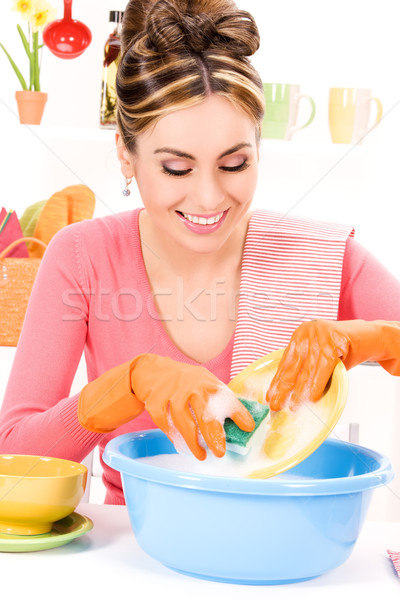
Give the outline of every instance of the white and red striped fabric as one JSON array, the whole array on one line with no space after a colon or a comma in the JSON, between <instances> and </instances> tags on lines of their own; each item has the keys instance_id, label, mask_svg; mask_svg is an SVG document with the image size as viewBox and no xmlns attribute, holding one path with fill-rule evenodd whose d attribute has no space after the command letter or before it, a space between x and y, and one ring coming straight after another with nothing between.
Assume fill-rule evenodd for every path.
<instances>
[{"instance_id":1,"label":"white and red striped fabric","mask_svg":"<svg viewBox=\"0 0 400 600\"><path fill-rule=\"evenodd\" d=\"M388 549L387 552L392 562L398 576L400 577L400 552L396 551L393 551Z\"/></svg>"},{"instance_id":2,"label":"white and red striped fabric","mask_svg":"<svg viewBox=\"0 0 400 600\"><path fill-rule=\"evenodd\" d=\"M231 371L231 379L253 361L274 350L286 346L295 328L303 322L317 318L337 319L344 253L347 237L355 235L352 227L286 216L282 214L257 210L252 215L244 249L237 325L235 335Z\"/></svg>"}]
</instances>

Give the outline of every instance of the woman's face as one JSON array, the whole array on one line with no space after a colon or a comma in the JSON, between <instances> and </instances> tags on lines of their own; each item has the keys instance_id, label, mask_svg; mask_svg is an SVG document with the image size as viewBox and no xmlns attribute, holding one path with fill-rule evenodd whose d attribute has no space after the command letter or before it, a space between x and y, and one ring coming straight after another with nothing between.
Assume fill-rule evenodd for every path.
<instances>
[{"instance_id":1,"label":"woman's face","mask_svg":"<svg viewBox=\"0 0 400 600\"><path fill-rule=\"evenodd\" d=\"M138 137L135 155L130 155L125 151L119 151L123 172L126 177L135 177L142 200L154 230L178 244L197 252L212 252L222 247L249 210L256 187L258 166L258 149L254 124L248 116L222 97L213 95L200 104L186 109L176 111L162 118L152 129Z\"/></svg>"}]
</instances>

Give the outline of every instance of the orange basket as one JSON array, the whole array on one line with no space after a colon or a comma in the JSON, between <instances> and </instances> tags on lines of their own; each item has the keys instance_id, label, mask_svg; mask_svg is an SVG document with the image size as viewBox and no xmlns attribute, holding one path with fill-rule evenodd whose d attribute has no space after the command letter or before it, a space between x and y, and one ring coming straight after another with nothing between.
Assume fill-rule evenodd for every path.
<instances>
[{"instance_id":1,"label":"orange basket","mask_svg":"<svg viewBox=\"0 0 400 600\"><path fill-rule=\"evenodd\" d=\"M5 248L0 254L0 346L17 346L32 288L41 260L41 258L18 258L13 257L7 258L7 254L18 244L26 242L34 242L47 248L47 245L39 239L30 237L24 237L14 241Z\"/></svg>"}]
</instances>

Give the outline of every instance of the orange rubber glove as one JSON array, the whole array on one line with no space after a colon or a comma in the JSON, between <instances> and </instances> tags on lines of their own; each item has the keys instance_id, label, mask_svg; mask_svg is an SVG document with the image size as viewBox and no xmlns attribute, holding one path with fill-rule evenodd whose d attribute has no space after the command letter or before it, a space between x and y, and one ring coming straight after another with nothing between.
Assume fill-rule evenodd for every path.
<instances>
[{"instance_id":1,"label":"orange rubber glove","mask_svg":"<svg viewBox=\"0 0 400 600\"><path fill-rule=\"evenodd\" d=\"M367 360L376 361L391 374L400 376L400 323L385 321L366 321L360 320L338 321L316 320L301 324L294 332L280 362L279 366L266 395L266 401L274 412L288 405L293 411L302 401L319 401L338 361L342 360L347 370Z\"/></svg>"},{"instance_id":2,"label":"orange rubber glove","mask_svg":"<svg viewBox=\"0 0 400 600\"><path fill-rule=\"evenodd\" d=\"M79 399L78 416L80 423L89 430L100 432L109 432L134 418L146 409L157 426L175 443L180 434L193 454L200 460L206 459L206 451L199 439L200 432L206 444L217 457L223 456L226 448L223 421L218 415L218 401L229 409L224 418L228 416L244 431L252 431L255 425L252 417L230 389L205 368L175 361L169 358L150 354L142 354L129 362L109 370L83 389Z\"/></svg>"}]
</instances>

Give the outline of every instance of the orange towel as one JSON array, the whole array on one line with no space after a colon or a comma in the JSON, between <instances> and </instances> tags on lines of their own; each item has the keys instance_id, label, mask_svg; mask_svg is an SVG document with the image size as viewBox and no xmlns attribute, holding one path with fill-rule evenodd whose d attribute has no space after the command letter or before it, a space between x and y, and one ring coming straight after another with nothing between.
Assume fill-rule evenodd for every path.
<instances>
[{"instance_id":1,"label":"orange towel","mask_svg":"<svg viewBox=\"0 0 400 600\"><path fill-rule=\"evenodd\" d=\"M55 193L51 197L45 204L40 213L33 233L33 237L38 238L48 244L57 231L69 224L91 218L93 216L95 205L95 195L87 186L80 184L67 187ZM28 246L30 257L42 257L44 253L45 249L33 243Z\"/></svg>"}]
</instances>

